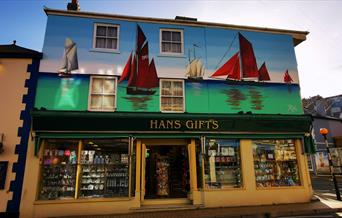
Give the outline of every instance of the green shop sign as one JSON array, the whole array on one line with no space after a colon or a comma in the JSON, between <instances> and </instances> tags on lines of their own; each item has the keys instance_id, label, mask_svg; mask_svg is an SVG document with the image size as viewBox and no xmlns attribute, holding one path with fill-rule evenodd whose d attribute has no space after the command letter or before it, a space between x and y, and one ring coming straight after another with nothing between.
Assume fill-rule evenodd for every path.
<instances>
[{"instance_id":1,"label":"green shop sign","mask_svg":"<svg viewBox=\"0 0 342 218\"><path fill-rule=\"evenodd\" d=\"M84 131L91 132L124 132L128 133L141 132L257 132L261 133L266 132L283 132L302 133L310 131L311 121L311 117L306 115L277 115L233 114L186 114L152 113L125 113L115 112L111 113L95 112L40 111L32 111L33 123L33 130L39 132L49 131L72 132L80 132Z\"/></svg>"}]
</instances>

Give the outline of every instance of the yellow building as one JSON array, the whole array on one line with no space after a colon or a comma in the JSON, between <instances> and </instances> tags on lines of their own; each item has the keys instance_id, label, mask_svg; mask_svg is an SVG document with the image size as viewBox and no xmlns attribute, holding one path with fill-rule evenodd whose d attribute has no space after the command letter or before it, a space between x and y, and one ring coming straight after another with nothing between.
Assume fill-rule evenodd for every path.
<instances>
[{"instance_id":1,"label":"yellow building","mask_svg":"<svg viewBox=\"0 0 342 218\"><path fill-rule=\"evenodd\" d=\"M21 196L22 184L24 173L26 158L26 153L29 134L31 121L30 116L30 112L33 106L35 91L35 86L37 78L39 62L42 56L40 52L33 51L16 45L14 40L13 44L7 45L0 45L0 93L1 98L0 117L0 169L1 173L0 178L0 215L4 215L4 217L11 215L18 215Z\"/></svg>"},{"instance_id":2,"label":"yellow building","mask_svg":"<svg viewBox=\"0 0 342 218\"><path fill-rule=\"evenodd\" d=\"M45 9L48 19L43 50L45 54L40 66L35 102L32 114L32 136L28 147L25 174L20 209L21 217L40 217L106 214L137 212L150 208L164 209L173 205L192 208L224 207L308 202L313 196L303 141L305 133L310 132L311 118L303 114L294 47L306 39L307 32L289 30L271 29L202 22L188 18L164 19L124 16L86 12Z\"/></svg>"}]
</instances>

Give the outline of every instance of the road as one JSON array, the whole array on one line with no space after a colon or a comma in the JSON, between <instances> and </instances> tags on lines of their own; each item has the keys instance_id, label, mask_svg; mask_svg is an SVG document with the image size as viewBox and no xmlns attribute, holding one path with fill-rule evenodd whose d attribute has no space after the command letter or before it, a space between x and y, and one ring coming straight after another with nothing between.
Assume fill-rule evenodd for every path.
<instances>
[{"instance_id":1,"label":"road","mask_svg":"<svg viewBox=\"0 0 342 218\"><path fill-rule=\"evenodd\" d=\"M315 192L322 193L329 193L336 194L333 182L330 176L316 176L312 175L311 178L313 188ZM340 192L342 193L342 177L340 176L336 176L337 179Z\"/></svg>"}]
</instances>

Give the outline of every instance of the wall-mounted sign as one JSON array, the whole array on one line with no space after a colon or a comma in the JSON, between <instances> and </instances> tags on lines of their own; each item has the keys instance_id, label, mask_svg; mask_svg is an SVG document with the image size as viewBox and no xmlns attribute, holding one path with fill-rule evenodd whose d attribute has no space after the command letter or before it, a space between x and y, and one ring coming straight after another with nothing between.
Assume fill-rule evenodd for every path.
<instances>
[{"instance_id":1,"label":"wall-mounted sign","mask_svg":"<svg viewBox=\"0 0 342 218\"><path fill-rule=\"evenodd\" d=\"M0 190L3 190L5 187L6 178L8 165L8 161L0 161Z\"/></svg>"},{"instance_id":2,"label":"wall-mounted sign","mask_svg":"<svg viewBox=\"0 0 342 218\"><path fill-rule=\"evenodd\" d=\"M216 120L211 119L209 120L178 120L164 119L166 120L151 119L150 122L150 129L167 130L177 130L181 129L192 130L215 130L219 128L219 122Z\"/></svg>"}]
</instances>

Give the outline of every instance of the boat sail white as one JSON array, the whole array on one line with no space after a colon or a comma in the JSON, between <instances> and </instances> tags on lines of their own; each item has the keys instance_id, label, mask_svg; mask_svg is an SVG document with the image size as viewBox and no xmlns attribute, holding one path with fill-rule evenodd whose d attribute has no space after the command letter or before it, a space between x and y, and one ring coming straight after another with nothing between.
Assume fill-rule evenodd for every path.
<instances>
[{"instance_id":1,"label":"boat sail white","mask_svg":"<svg viewBox=\"0 0 342 218\"><path fill-rule=\"evenodd\" d=\"M71 40L70 38L66 38L65 42L64 55L63 53L62 65L60 69L58 71L60 76L67 76L71 74L71 71L79 69L78 68L77 50L76 43Z\"/></svg>"}]
</instances>

